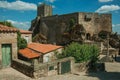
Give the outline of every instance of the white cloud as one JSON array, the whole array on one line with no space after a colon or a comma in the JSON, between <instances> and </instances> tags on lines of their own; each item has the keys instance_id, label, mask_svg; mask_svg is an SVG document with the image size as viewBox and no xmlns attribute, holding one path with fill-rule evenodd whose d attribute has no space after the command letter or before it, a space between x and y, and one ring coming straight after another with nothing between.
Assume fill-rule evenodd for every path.
<instances>
[{"instance_id":1,"label":"white cloud","mask_svg":"<svg viewBox=\"0 0 120 80\"><path fill-rule=\"evenodd\" d=\"M52 5L52 8L55 8L55 5Z\"/></svg>"},{"instance_id":2,"label":"white cloud","mask_svg":"<svg viewBox=\"0 0 120 80\"><path fill-rule=\"evenodd\" d=\"M4 1L0 1L0 8L4 8L14 10L37 10L37 5L32 3L29 3L21 1L10 2Z\"/></svg>"},{"instance_id":3,"label":"white cloud","mask_svg":"<svg viewBox=\"0 0 120 80\"><path fill-rule=\"evenodd\" d=\"M42 2L38 2L38 4L42 4Z\"/></svg>"},{"instance_id":4,"label":"white cloud","mask_svg":"<svg viewBox=\"0 0 120 80\"><path fill-rule=\"evenodd\" d=\"M28 30L30 27L30 22L26 21L27 22L21 22L10 20L6 20L9 22L10 22L16 27L20 29Z\"/></svg>"},{"instance_id":5,"label":"white cloud","mask_svg":"<svg viewBox=\"0 0 120 80\"><path fill-rule=\"evenodd\" d=\"M120 24L113 24L112 27L120 27Z\"/></svg>"},{"instance_id":6,"label":"white cloud","mask_svg":"<svg viewBox=\"0 0 120 80\"><path fill-rule=\"evenodd\" d=\"M56 1L57 0L44 0L51 3L52 3Z\"/></svg>"},{"instance_id":7,"label":"white cloud","mask_svg":"<svg viewBox=\"0 0 120 80\"><path fill-rule=\"evenodd\" d=\"M112 11L115 11L120 9L120 6L116 5L106 5L102 6L98 9L94 12L103 13L104 13Z\"/></svg>"},{"instance_id":8,"label":"white cloud","mask_svg":"<svg viewBox=\"0 0 120 80\"><path fill-rule=\"evenodd\" d=\"M99 0L99 2L109 2L114 0Z\"/></svg>"},{"instance_id":9,"label":"white cloud","mask_svg":"<svg viewBox=\"0 0 120 80\"><path fill-rule=\"evenodd\" d=\"M116 33L120 34L120 24L114 24L112 25L113 29L112 27L113 32L118 32Z\"/></svg>"}]
</instances>

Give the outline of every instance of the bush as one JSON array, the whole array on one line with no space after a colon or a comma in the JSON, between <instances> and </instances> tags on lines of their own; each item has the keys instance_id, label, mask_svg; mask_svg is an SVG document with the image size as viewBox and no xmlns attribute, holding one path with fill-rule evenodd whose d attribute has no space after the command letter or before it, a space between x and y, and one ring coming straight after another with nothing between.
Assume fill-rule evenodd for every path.
<instances>
[{"instance_id":1,"label":"bush","mask_svg":"<svg viewBox=\"0 0 120 80\"><path fill-rule=\"evenodd\" d=\"M99 37L103 39L107 39L107 35L110 33L106 31L100 31L98 34Z\"/></svg>"},{"instance_id":2,"label":"bush","mask_svg":"<svg viewBox=\"0 0 120 80\"><path fill-rule=\"evenodd\" d=\"M17 41L18 49L18 50L21 49L23 49L27 47L27 41L23 38L21 38L21 33L19 31L17 34L17 39L18 43Z\"/></svg>"},{"instance_id":3,"label":"bush","mask_svg":"<svg viewBox=\"0 0 120 80\"><path fill-rule=\"evenodd\" d=\"M9 27L14 27L12 23L7 21L0 21L0 24L5 25Z\"/></svg>"},{"instance_id":4,"label":"bush","mask_svg":"<svg viewBox=\"0 0 120 80\"><path fill-rule=\"evenodd\" d=\"M66 47L64 48L66 49L64 49L62 54L58 54L57 57L60 58L70 57L70 56L75 58L75 61L78 62L85 62L89 61L96 62L98 60L99 52L99 48L95 45L90 45L84 44L80 45L79 43L72 43Z\"/></svg>"}]
</instances>

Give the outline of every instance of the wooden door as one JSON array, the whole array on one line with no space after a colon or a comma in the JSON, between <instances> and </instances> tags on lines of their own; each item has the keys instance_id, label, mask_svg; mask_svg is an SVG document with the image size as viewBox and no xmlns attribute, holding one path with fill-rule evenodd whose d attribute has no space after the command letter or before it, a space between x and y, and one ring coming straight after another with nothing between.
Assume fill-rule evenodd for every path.
<instances>
[{"instance_id":1,"label":"wooden door","mask_svg":"<svg viewBox=\"0 0 120 80\"><path fill-rule=\"evenodd\" d=\"M9 44L3 44L2 47L2 66L5 67L10 66L11 62L11 45Z\"/></svg>"}]
</instances>

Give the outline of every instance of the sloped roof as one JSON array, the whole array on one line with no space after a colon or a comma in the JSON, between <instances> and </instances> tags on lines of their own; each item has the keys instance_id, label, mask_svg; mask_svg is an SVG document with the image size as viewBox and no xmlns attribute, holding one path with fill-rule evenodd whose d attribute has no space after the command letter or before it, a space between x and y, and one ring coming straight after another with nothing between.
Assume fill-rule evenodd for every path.
<instances>
[{"instance_id":1,"label":"sloped roof","mask_svg":"<svg viewBox=\"0 0 120 80\"><path fill-rule=\"evenodd\" d=\"M18 30L16 28L10 27L0 24L0 31L3 32L17 32Z\"/></svg>"},{"instance_id":2,"label":"sloped roof","mask_svg":"<svg viewBox=\"0 0 120 80\"><path fill-rule=\"evenodd\" d=\"M24 30L19 30L21 34L32 34L32 31Z\"/></svg>"},{"instance_id":3,"label":"sloped roof","mask_svg":"<svg viewBox=\"0 0 120 80\"><path fill-rule=\"evenodd\" d=\"M50 44L46 44L34 43L30 43L29 45L28 43L28 48L30 48L34 50L44 54L55 50L61 48L62 48L62 46L58 46Z\"/></svg>"},{"instance_id":4,"label":"sloped roof","mask_svg":"<svg viewBox=\"0 0 120 80\"><path fill-rule=\"evenodd\" d=\"M25 57L30 59L35 58L40 56L41 54L34 51L28 48L23 49L19 50L19 54L20 54Z\"/></svg>"}]
</instances>

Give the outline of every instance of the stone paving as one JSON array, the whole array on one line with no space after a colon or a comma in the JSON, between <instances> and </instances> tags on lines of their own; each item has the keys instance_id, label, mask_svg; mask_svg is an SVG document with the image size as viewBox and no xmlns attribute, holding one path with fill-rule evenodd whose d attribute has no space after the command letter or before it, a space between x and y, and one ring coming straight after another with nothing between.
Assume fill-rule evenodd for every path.
<instances>
[{"instance_id":1,"label":"stone paving","mask_svg":"<svg viewBox=\"0 0 120 80\"><path fill-rule=\"evenodd\" d=\"M0 80L27 80L28 79L29 80L30 78L21 73L16 70L12 68L3 68L5 69L1 69L0 72Z\"/></svg>"},{"instance_id":2,"label":"stone paving","mask_svg":"<svg viewBox=\"0 0 120 80\"><path fill-rule=\"evenodd\" d=\"M40 79L37 80L120 80L120 73L114 73L102 72L98 72L96 73L91 73L82 75L84 74L82 73L79 75L68 74L64 75L60 75L54 76L44 77Z\"/></svg>"},{"instance_id":3,"label":"stone paving","mask_svg":"<svg viewBox=\"0 0 120 80\"><path fill-rule=\"evenodd\" d=\"M29 77L27 77L27 76L12 68L8 68L2 69L0 71L0 80L120 80L120 62L114 62L112 63L105 63L105 65L106 69L105 67L106 72L102 72L90 73L79 72L79 74L71 74L59 75L44 77L37 79L33 79Z\"/></svg>"}]
</instances>

